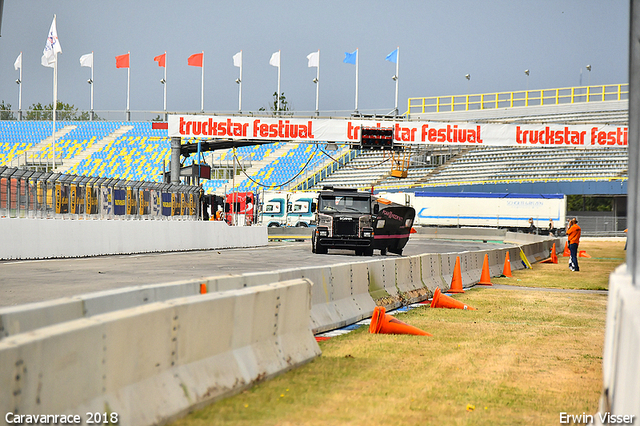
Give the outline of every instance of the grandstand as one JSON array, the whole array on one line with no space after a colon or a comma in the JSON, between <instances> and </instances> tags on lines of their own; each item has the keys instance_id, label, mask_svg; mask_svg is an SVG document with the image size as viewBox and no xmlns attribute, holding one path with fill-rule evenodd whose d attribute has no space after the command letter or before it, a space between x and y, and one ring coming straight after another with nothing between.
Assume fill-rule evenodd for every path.
<instances>
[{"instance_id":1,"label":"grandstand","mask_svg":"<svg viewBox=\"0 0 640 426\"><path fill-rule=\"evenodd\" d=\"M203 181L205 193L221 193L232 190L249 191L283 189L317 189L324 185L351 186L365 189L398 190L504 190L522 192L550 192L550 182L563 183L562 192L569 194L626 194L628 154L625 148L596 149L492 147L463 148L438 145L411 145L405 154L410 154L410 166L404 178L392 177L393 158L387 151L361 151L342 145L328 152L325 145L279 142L237 148L234 155L231 149L202 154L201 159L212 166L212 179ZM442 122L592 124L628 125L627 85L618 85L525 92L510 94L467 95L462 97L410 98L407 118ZM56 161L60 172L84 176L110 177L134 181L161 182L170 159L170 141L165 130L153 129L149 122L61 121L55 137ZM0 166L41 168L51 161L51 122L31 121L0 121ZM183 167L198 162L193 155L183 160ZM233 179L234 160L238 171ZM528 104L520 107L523 98Z\"/></svg>"}]
</instances>

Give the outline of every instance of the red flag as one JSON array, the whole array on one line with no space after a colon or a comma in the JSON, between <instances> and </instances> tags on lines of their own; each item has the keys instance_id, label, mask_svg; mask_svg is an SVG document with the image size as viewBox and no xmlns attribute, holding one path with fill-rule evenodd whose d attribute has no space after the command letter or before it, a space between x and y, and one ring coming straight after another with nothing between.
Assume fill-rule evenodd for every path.
<instances>
[{"instance_id":1,"label":"red flag","mask_svg":"<svg viewBox=\"0 0 640 426\"><path fill-rule=\"evenodd\" d=\"M188 64L189 66L193 66L202 67L203 65L203 53L197 53L199 54L194 54L189 57L188 60Z\"/></svg>"},{"instance_id":2,"label":"red flag","mask_svg":"<svg viewBox=\"0 0 640 426\"><path fill-rule=\"evenodd\" d=\"M161 67L165 67L166 59L166 53L155 57L154 56L154 61L158 62L158 66Z\"/></svg>"},{"instance_id":3,"label":"red flag","mask_svg":"<svg viewBox=\"0 0 640 426\"><path fill-rule=\"evenodd\" d=\"M116 68L129 68L129 53L126 53L128 54L117 56L115 57L116 61Z\"/></svg>"}]
</instances>

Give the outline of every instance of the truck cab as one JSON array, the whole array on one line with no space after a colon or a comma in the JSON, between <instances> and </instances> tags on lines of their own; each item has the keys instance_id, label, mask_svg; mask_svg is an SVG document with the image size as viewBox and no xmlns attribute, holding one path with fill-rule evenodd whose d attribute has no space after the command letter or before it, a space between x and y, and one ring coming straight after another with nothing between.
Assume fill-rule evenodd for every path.
<instances>
[{"instance_id":1,"label":"truck cab","mask_svg":"<svg viewBox=\"0 0 640 426\"><path fill-rule=\"evenodd\" d=\"M374 244L373 223L373 214L378 212L376 206L372 207L372 198L370 193L362 192L349 188L334 188L326 187L324 191L319 191L317 208L315 218L317 226L312 235L312 253L326 254L329 249L344 249L355 250L356 255L373 255Z\"/></svg>"},{"instance_id":2,"label":"truck cab","mask_svg":"<svg viewBox=\"0 0 640 426\"><path fill-rule=\"evenodd\" d=\"M291 195L288 203L287 216L286 223L287 221L287 226L302 227L308 227L316 223L314 213L317 207L317 198L316 194L310 193L295 193Z\"/></svg>"},{"instance_id":3,"label":"truck cab","mask_svg":"<svg viewBox=\"0 0 640 426\"><path fill-rule=\"evenodd\" d=\"M265 192L263 197L264 199L264 204L262 205L261 218L261 223L269 227L279 227L287 225L287 208L289 201L290 193L284 192Z\"/></svg>"}]
</instances>

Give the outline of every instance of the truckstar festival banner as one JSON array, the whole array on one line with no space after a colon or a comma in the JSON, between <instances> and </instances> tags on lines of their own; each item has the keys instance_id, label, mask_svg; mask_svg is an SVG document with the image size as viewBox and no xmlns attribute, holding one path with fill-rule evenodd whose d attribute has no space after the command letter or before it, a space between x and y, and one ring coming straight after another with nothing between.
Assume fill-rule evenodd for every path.
<instances>
[{"instance_id":1,"label":"truckstar festival banner","mask_svg":"<svg viewBox=\"0 0 640 426\"><path fill-rule=\"evenodd\" d=\"M388 121L342 119L314 119L275 117L249 117L182 115L169 115L168 120L168 136L175 137L213 139L245 139L271 141L322 142L360 142L360 127L378 127L393 128L394 143L458 145L515 146L541 146L598 148L607 147L625 147L628 143L628 127L607 125L533 125L454 123L407 121L396 122Z\"/></svg>"}]
</instances>

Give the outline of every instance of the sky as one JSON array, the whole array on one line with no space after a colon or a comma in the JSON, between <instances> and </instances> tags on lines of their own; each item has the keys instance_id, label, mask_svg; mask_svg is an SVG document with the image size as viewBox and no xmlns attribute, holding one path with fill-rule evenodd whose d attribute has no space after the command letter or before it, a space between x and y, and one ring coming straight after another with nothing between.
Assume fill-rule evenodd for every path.
<instances>
[{"instance_id":1,"label":"sky","mask_svg":"<svg viewBox=\"0 0 640 426\"><path fill-rule=\"evenodd\" d=\"M201 69L186 65L189 55L204 51L205 90L204 105L206 113L238 111L238 68L233 66L233 55L243 50L242 109L246 112L269 107L277 87L278 69L268 64L272 53L281 50L281 90L296 114L315 111L315 69L307 66L307 55L320 49L319 107L322 116L351 111L355 108L356 66L343 63L345 52L359 51L359 111L385 113L395 108L395 65L384 58L399 46L399 112L407 111L407 98L568 87L582 85L619 84L628 82L629 1L621 0L409 0L394 2L371 0L280 1L132 0L6 0L0 38L0 99L17 109L19 72L13 69L16 58L23 51L23 110L36 103L49 104L53 98L53 70L39 64L54 13L62 52L58 57L58 99L86 111L90 106L89 68L79 66L79 57L94 51L94 110L125 111L127 93L127 70L115 68L115 56L130 52L130 111L161 111L163 107L163 71L152 58L167 51L167 102L169 111L194 112L200 111Z\"/></svg>"}]
</instances>

